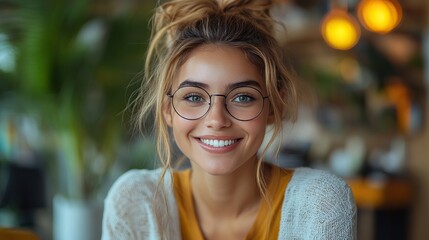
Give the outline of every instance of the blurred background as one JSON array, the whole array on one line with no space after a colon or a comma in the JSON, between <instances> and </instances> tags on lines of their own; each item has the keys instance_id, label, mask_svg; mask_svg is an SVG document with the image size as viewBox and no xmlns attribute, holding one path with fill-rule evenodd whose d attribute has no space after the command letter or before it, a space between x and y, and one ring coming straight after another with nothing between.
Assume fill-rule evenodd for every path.
<instances>
[{"instance_id":1,"label":"blurred background","mask_svg":"<svg viewBox=\"0 0 429 240\"><path fill-rule=\"evenodd\" d=\"M100 239L100 228L104 197L112 183L120 174L131 168L153 168L157 166L153 140L150 134L142 138L131 126L131 113L127 108L139 86L145 51L150 34L149 21L156 0L74 0L0 0L0 227L31 229L42 239ZM295 70L300 99L298 122L291 124L285 122L284 139L277 141L281 148L278 160L267 159L285 167L309 166L329 170L347 180L355 196L358 208L358 239L428 239L429 231L426 222L429 216L429 121L427 113L429 102L429 1L419 0L277 0L271 14L286 27L276 29L276 36L284 49L288 64Z\"/></svg>"}]
</instances>

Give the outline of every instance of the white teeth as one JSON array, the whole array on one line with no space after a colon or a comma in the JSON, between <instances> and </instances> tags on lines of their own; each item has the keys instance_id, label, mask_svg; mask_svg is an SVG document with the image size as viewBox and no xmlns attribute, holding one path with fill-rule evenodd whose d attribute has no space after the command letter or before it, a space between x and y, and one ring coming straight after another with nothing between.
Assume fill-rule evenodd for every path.
<instances>
[{"instance_id":1,"label":"white teeth","mask_svg":"<svg viewBox=\"0 0 429 240\"><path fill-rule=\"evenodd\" d=\"M223 147L231 145L235 143L237 141L235 140L222 140L206 139L201 139L202 142L207 145L214 147Z\"/></svg>"}]
</instances>

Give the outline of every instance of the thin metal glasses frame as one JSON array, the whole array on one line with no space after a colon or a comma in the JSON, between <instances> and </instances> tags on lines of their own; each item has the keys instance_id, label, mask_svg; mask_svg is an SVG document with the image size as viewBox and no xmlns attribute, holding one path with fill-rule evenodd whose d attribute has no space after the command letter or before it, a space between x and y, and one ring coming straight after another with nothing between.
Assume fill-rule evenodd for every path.
<instances>
[{"instance_id":1,"label":"thin metal glasses frame","mask_svg":"<svg viewBox=\"0 0 429 240\"><path fill-rule=\"evenodd\" d=\"M244 88L243 86L237 87L230 90L226 95L224 94L210 94L203 88L196 86L192 86L192 87L200 89L204 91L209 97L209 103L208 101L209 106L207 110L202 116L195 118L189 118L182 116L176 108L174 104L173 98L177 91L178 91L183 88L188 88L186 87L177 88L173 94L167 94L168 97L172 100L172 104L173 108L178 115L184 119L189 120L197 120L202 118L206 116L210 110L212 106L212 97L215 96L224 97L224 106L229 115L235 119L241 121L250 121L258 117L262 112L265 106L265 99L266 99L270 98L267 96L263 96L262 92L257 88L250 86L245 86L245 88L251 88L255 90L261 95L262 99L262 106L260 110L256 116L249 119L240 119L234 116L228 109L227 105L228 105L226 100L229 94L233 91L239 88Z\"/></svg>"}]
</instances>

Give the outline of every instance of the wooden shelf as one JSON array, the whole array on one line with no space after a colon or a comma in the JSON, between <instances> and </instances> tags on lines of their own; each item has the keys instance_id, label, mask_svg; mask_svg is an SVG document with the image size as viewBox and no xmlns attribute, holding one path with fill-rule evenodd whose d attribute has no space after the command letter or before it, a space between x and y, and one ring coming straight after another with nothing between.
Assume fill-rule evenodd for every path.
<instances>
[{"instance_id":1,"label":"wooden shelf","mask_svg":"<svg viewBox=\"0 0 429 240\"><path fill-rule=\"evenodd\" d=\"M356 203L358 208L387 209L403 208L408 206L411 204L413 192L410 182L403 180L394 179L382 181L371 180L369 179L359 178L357 179L352 179L348 180L348 183L351 188L355 198Z\"/></svg>"}]
</instances>

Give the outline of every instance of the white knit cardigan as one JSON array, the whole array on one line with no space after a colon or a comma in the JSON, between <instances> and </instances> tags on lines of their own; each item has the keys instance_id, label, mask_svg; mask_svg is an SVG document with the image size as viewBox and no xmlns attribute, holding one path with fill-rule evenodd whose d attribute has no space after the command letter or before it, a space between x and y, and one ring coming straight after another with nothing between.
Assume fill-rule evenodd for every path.
<instances>
[{"instance_id":1,"label":"white knit cardigan","mask_svg":"<svg viewBox=\"0 0 429 240\"><path fill-rule=\"evenodd\" d=\"M339 240L356 239L356 221L357 213L355 203L350 189L344 180L325 171L306 168L296 168L285 192L285 196L282 207L281 219L278 239L291 239L295 240L314 239ZM156 170L131 170L124 174L114 183L105 200L102 239L106 240L113 239L117 240L140 239L161 239L160 230L165 232L163 239L173 240L181 238L179 217L171 180L171 174L165 174L165 197L167 202L157 205L168 206L168 210L162 207L156 209L169 221L159 224L154 215L155 208L153 198L162 170Z\"/></svg>"}]
</instances>

